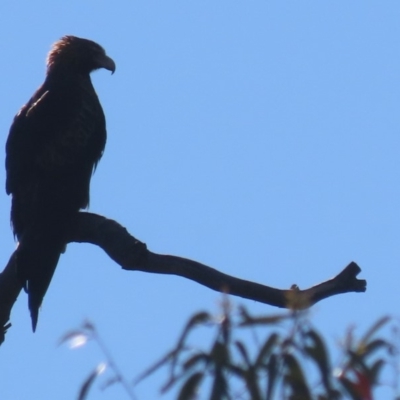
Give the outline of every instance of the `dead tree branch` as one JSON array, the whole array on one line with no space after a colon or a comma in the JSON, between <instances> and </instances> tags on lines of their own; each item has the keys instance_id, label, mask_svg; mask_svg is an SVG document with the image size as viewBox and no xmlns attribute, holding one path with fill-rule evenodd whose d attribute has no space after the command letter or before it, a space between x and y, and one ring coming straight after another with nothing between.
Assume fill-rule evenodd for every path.
<instances>
[{"instance_id":1,"label":"dead tree branch","mask_svg":"<svg viewBox=\"0 0 400 400\"><path fill-rule=\"evenodd\" d=\"M336 277L305 290L301 290L294 284L290 290L283 290L236 278L192 260L170 255L161 255L150 252L144 244L129 234L126 229L116 222L93 213L82 212L78 214L70 235L70 242L89 243L99 246L107 253L109 257L126 270L176 275L190 279L214 290L249 299L281 308L302 309L307 308L321 300L334 295L350 292L364 292L366 288L366 281L355 278L362 271L356 263L352 262ZM4 270L0 275L0 324L3 328L0 332L0 345L4 340L4 336L7 330L11 325L9 322L11 310L22 288L16 276L14 261L17 250L15 251Z\"/></svg>"}]
</instances>

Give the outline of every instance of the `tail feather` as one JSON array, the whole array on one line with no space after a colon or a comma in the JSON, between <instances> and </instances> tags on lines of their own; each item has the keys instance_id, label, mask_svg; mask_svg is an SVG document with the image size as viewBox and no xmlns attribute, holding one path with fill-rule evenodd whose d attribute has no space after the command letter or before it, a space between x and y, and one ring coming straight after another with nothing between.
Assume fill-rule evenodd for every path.
<instances>
[{"instance_id":1,"label":"tail feather","mask_svg":"<svg viewBox=\"0 0 400 400\"><path fill-rule=\"evenodd\" d=\"M31 233L27 232L22 238L17 251L17 274L28 294L28 302L32 323L33 332L35 332L38 320L39 309L49 286L57 265L60 256L65 246L65 241L56 235L52 235L47 232L45 234L36 232Z\"/></svg>"},{"instance_id":2,"label":"tail feather","mask_svg":"<svg viewBox=\"0 0 400 400\"><path fill-rule=\"evenodd\" d=\"M39 308L36 308L34 309L30 307L30 313L31 317L32 329L33 333L35 333L37 325L38 320Z\"/></svg>"}]
</instances>

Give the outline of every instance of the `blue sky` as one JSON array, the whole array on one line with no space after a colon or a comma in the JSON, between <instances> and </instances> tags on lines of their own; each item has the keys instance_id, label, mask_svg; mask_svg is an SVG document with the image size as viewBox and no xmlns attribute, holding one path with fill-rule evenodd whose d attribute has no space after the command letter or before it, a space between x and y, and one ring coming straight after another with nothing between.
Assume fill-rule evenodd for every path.
<instances>
[{"instance_id":1,"label":"blue sky","mask_svg":"<svg viewBox=\"0 0 400 400\"><path fill-rule=\"evenodd\" d=\"M96 72L92 77L107 117L108 137L107 149L92 181L91 211L116 219L153 251L196 259L232 275L286 289L296 282L302 289L335 275L352 260L358 262L368 283L367 293L336 296L315 305L310 314L317 327L335 344L351 323L360 332L385 313L398 316L400 265L400 114L399 2L355 1L316 2L308 1L112 1L36 1L23 4L6 0L0 4L1 61L0 68L0 128L4 144L14 115L44 79L46 53L53 42L68 33L98 41L118 65L113 77L106 71ZM188 316L201 309L218 310L219 294L183 278L122 271L101 250L89 245L71 244L61 260L42 308L36 334L31 334L26 295L22 293L12 313L12 326L0 351L0 398L10 400L75 398L80 382L102 358L93 345L74 351L56 347L57 338L89 317L97 326L128 377L134 377L171 348ZM15 246L9 225L9 197L0 194L0 257L4 266ZM136 388L137 399L156 399L164 374L160 374ZM121 388L115 387L101 393L96 390L90 398L108 399L125 398ZM275 312L274 308L233 297L234 304L244 304L253 312ZM0 180L5 181L5 170L0 168Z\"/></svg>"}]
</instances>

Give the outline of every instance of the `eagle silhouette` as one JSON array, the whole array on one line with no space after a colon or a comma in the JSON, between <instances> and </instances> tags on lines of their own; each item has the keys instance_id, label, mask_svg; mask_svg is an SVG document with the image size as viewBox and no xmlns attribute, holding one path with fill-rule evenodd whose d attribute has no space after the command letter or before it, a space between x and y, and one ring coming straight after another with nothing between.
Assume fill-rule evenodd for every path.
<instances>
[{"instance_id":1,"label":"eagle silhouette","mask_svg":"<svg viewBox=\"0 0 400 400\"><path fill-rule=\"evenodd\" d=\"M65 248L71 223L79 211L88 207L90 183L91 177L103 153L106 142L106 126L104 113L91 81L90 72L102 68L115 72L115 63L105 52L103 48L93 41L73 36L64 36L52 46L47 58L47 70L45 81L18 113L12 123L6 145L6 193L12 195L11 220L14 233L19 243L16 255L16 269L17 275L28 295L28 301L32 322L32 330L36 330L39 309L52 278L60 256Z\"/></svg>"}]
</instances>

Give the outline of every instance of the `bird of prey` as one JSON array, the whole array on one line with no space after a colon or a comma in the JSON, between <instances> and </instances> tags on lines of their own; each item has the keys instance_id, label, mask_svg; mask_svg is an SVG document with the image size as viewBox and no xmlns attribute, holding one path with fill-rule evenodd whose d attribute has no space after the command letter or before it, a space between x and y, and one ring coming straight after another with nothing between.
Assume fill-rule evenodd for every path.
<instances>
[{"instance_id":1,"label":"bird of prey","mask_svg":"<svg viewBox=\"0 0 400 400\"><path fill-rule=\"evenodd\" d=\"M92 71L102 68L115 72L115 63L105 52L103 48L93 41L73 36L64 36L52 46L47 58L47 72L44 82L17 114L11 126L6 145L6 193L12 195L11 220L13 231L19 243L16 253L16 269L17 275L28 295L28 301L32 322L32 330L36 330L39 308L48 288L60 256L66 245L71 222L80 210L88 207L90 179L104 151L106 140L106 126L104 114L90 77Z\"/></svg>"}]
</instances>

